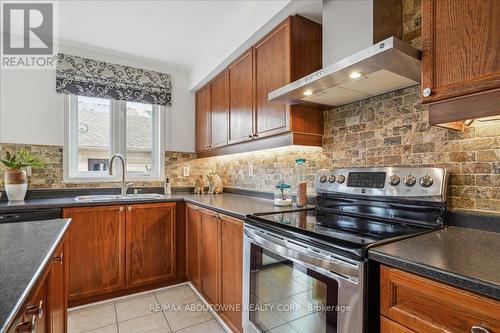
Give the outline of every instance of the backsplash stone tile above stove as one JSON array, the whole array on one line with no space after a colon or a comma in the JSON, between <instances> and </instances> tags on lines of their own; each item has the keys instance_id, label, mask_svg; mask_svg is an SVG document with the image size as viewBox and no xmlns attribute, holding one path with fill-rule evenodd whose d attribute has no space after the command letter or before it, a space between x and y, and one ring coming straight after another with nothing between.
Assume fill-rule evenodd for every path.
<instances>
[{"instance_id":1,"label":"backsplash stone tile above stove","mask_svg":"<svg viewBox=\"0 0 500 333\"><path fill-rule=\"evenodd\" d=\"M446 168L451 174L450 185L448 190L449 206L454 209L464 209L500 213L500 121L475 122L463 132L428 126L428 108L419 102L419 85L340 107L325 112L325 127L323 148L311 147L292 147L209 158L197 159L195 153L166 152L165 175L171 179L173 186L193 186L195 178L201 174L205 176L210 170L217 170L226 186L273 191L276 183L282 178L293 183L296 178L294 164L297 157L305 157L307 161L307 173L311 185L316 171L321 168L333 168L363 166L433 166ZM49 165L46 170L34 170L30 182L29 188L78 188L118 186L118 183L95 183L79 184L63 183L62 147L56 146L22 145L0 144L0 158L4 158L5 150L13 151L21 146L28 147ZM159 182L141 182L137 186L160 186ZM182 176L184 166L189 166L189 177ZM249 165L253 165L253 176L249 175ZM2 165L0 172L5 170Z\"/></svg>"}]
</instances>

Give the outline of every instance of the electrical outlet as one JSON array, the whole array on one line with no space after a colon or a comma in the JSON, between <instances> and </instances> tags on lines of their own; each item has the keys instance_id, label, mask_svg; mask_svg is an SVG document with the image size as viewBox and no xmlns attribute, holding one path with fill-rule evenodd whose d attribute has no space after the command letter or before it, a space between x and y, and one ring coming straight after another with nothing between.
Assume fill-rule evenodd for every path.
<instances>
[{"instance_id":1,"label":"electrical outlet","mask_svg":"<svg viewBox=\"0 0 500 333\"><path fill-rule=\"evenodd\" d=\"M183 175L184 177L188 177L190 173L190 168L189 166L185 166L184 168L183 166Z\"/></svg>"},{"instance_id":2,"label":"electrical outlet","mask_svg":"<svg viewBox=\"0 0 500 333\"><path fill-rule=\"evenodd\" d=\"M254 172L254 167L251 163L249 166L248 164L248 172L249 176L253 176Z\"/></svg>"}]
</instances>

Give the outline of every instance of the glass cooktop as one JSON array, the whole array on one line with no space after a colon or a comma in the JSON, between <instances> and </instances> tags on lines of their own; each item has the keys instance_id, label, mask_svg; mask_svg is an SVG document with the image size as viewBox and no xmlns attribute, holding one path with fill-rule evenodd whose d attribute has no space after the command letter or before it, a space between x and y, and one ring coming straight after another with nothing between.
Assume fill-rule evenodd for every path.
<instances>
[{"instance_id":1,"label":"glass cooktop","mask_svg":"<svg viewBox=\"0 0 500 333\"><path fill-rule=\"evenodd\" d=\"M381 240L402 236L416 234L430 229L428 227L418 226L407 224L375 219L375 218L352 216L343 214L312 210L290 211L289 212L264 214L251 217L257 220L276 227L280 227L312 236L333 241L338 241L354 247L363 247Z\"/></svg>"}]
</instances>

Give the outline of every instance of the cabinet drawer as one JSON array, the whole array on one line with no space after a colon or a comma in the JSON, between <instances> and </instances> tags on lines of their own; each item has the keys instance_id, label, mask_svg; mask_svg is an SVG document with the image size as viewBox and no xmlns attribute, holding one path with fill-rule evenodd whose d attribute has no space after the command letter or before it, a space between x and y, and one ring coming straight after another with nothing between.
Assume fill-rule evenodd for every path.
<instances>
[{"instance_id":1,"label":"cabinet drawer","mask_svg":"<svg viewBox=\"0 0 500 333\"><path fill-rule=\"evenodd\" d=\"M472 326L479 326L492 333L500 333L500 302L468 292L422 277L395 269L381 266L381 314L386 317L412 330L419 332L471 332Z\"/></svg>"}]
</instances>

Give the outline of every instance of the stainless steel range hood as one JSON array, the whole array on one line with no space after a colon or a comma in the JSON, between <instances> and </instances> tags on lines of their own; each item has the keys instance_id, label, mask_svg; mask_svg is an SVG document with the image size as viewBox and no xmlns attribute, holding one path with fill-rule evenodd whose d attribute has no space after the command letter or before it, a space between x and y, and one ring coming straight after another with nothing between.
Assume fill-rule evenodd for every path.
<instances>
[{"instance_id":1,"label":"stainless steel range hood","mask_svg":"<svg viewBox=\"0 0 500 333\"><path fill-rule=\"evenodd\" d=\"M268 98L272 101L281 101L290 104L317 104L329 106L338 106L414 85L420 83L420 51L408 44L393 36L374 44L368 42L369 47L363 46L377 33L373 31L377 25L372 23L376 21L375 17L367 25L374 24L362 31L352 32L353 43L346 38L353 27L345 27L351 22L359 26L354 17L340 27L328 27L328 22L338 22L340 17L346 17L359 14L363 9L367 8L365 16L367 20L373 17L377 8L376 0L363 0L352 2L337 0L325 0L324 4L323 25L328 31L324 31L323 35L328 37L324 43L323 50L324 68L276 90L269 93ZM340 54L351 54L353 49L362 49L347 57L333 57L327 53L331 50L337 51L343 46L337 44L351 44L345 46L345 50L340 49ZM325 3L332 7L335 18L330 13L325 17ZM325 58L329 60L338 59L329 65L325 66ZM356 7L363 3L364 7L352 8L353 3ZM364 42L356 42L364 38ZM396 24L402 24L395 19ZM353 47L354 42L359 44Z\"/></svg>"}]
</instances>

